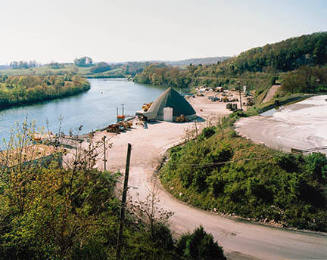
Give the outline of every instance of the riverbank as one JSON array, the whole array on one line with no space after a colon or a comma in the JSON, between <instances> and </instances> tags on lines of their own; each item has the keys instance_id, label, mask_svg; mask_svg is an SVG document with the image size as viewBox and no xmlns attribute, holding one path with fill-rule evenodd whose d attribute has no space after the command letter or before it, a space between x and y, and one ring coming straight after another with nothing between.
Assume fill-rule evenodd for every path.
<instances>
[{"instance_id":1,"label":"riverbank","mask_svg":"<svg viewBox=\"0 0 327 260\"><path fill-rule=\"evenodd\" d=\"M194 127L201 128L214 122L219 117L231 113L224 108L226 104L209 101L207 97L197 97L190 100L199 116L207 120L196 123L190 122L181 124L177 123L161 122L149 124L147 129L134 124L134 129L117 135L105 132L96 132L92 142L100 141L105 134L112 144L112 148L108 150L106 156L108 160L107 169L114 171L124 171L126 157L127 143L132 143L132 150L129 185L130 185L129 194L133 200L143 199L155 186L159 187L160 197L159 207L175 212L170 225L177 234L190 231L202 224L206 230L214 235L215 239L222 245L230 259L252 259L256 258L263 259L307 258L314 257L323 259L327 257L327 252L325 246L327 242L327 237L321 234L301 232L295 232L236 221L192 207L172 197L159 183L155 184L157 179L153 174L160 163L163 155L167 149L184 141L188 134L196 131ZM98 169L103 169L103 157L99 156L97 163ZM84 142L82 146L87 147L88 143Z\"/></svg>"}]
</instances>

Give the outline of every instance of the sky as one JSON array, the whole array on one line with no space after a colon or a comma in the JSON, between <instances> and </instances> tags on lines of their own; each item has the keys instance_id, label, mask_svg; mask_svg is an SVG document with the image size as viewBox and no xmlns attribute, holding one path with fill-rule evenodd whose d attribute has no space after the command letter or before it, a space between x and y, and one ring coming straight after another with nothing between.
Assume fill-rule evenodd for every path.
<instances>
[{"instance_id":1,"label":"sky","mask_svg":"<svg viewBox=\"0 0 327 260\"><path fill-rule=\"evenodd\" d=\"M0 11L0 64L7 64L15 60L35 60L41 63L56 62L72 62L76 57L89 56L95 61L117 62L126 61L165 60L177 60L191 58L238 55L242 51L252 48L294 37L319 31L327 31L327 0L321 0L140 0L1 0Z\"/></svg>"}]
</instances>

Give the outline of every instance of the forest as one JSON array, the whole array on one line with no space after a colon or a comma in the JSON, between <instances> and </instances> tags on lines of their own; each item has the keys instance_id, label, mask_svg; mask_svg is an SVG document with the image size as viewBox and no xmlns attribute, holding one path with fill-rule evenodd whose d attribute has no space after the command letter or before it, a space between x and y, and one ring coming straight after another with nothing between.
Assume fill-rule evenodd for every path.
<instances>
[{"instance_id":1,"label":"forest","mask_svg":"<svg viewBox=\"0 0 327 260\"><path fill-rule=\"evenodd\" d=\"M186 70L166 65L163 62L158 64L152 64L146 67L142 72L138 74L134 77L134 81L139 83L148 84L167 86L179 88L188 88L192 81L192 73L190 73L190 67Z\"/></svg>"},{"instance_id":2,"label":"forest","mask_svg":"<svg viewBox=\"0 0 327 260\"><path fill-rule=\"evenodd\" d=\"M327 197L324 193L327 183L327 159L325 155L320 153L313 153L309 155L291 154L280 152L269 148L263 145L259 145L237 135L233 128L233 123L240 117L235 113L225 118L215 126L205 128L200 134L183 145L172 148L167 162L160 172L160 178L166 189L179 199L206 210L216 211L223 214L240 216L253 221L260 221L264 223L276 224L280 226L323 231L327 232Z\"/></svg>"},{"instance_id":3,"label":"forest","mask_svg":"<svg viewBox=\"0 0 327 260\"><path fill-rule=\"evenodd\" d=\"M45 101L57 98L69 96L84 92L90 89L90 85L87 80L75 75L68 74L61 76L5 76L0 77L0 109L7 108L13 106L29 104Z\"/></svg>"},{"instance_id":4,"label":"forest","mask_svg":"<svg viewBox=\"0 0 327 260\"><path fill-rule=\"evenodd\" d=\"M287 73L283 75L282 80L283 84L282 85L282 90L289 93L312 93L327 92L327 67L319 67L317 66L313 67L307 66L303 66L296 70Z\"/></svg>"}]
</instances>

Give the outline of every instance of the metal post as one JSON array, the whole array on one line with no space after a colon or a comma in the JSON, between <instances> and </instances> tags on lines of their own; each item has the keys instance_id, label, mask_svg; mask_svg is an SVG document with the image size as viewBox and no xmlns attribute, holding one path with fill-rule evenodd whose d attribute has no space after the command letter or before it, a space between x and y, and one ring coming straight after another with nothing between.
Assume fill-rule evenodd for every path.
<instances>
[{"instance_id":1,"label":"metal post","mask_svg":"<svg viewBox=\"0 0 327 260\"><path fill-rule=\"evenodd\" d=\"M106 156L106 136L103 136L103 141L104 155L103 161L104 163L104 171L106 171L106 161L107 163Z\"/></svg>"},{"instance_id":2,"label":"metal post","mask_svg":"<svg viewBox=\"0 0 327 260\"><path fill-rule=\"evenodd\" d=\"M198 136L198 132L197 123L197 119L193 122L195 122L195 127L196 135L196 139Z\"/></svg>"},{"instance_id":3,"label":"metal post","mask_svg":"<svg viewBox=\"0 0 327 260\"><path fill-rule=\"evenodd\" d=\"M239 83L239 89L240 103L240 108L242 111L242 104L241 91L241 87Z\"/></svg>"},{"instance_id":4,"label":"metal post","mask_svg":"<svg viewBox=\"0 0 327 260\"><path fill-rule=\"evenodd\" d=\"M116 259L119 260L121 259L121 255L122 239L124 225L125 213L126 200L128 187L129 169L130 163L131 149L131 145L132 144L128 143L127 155L126 164L125 176L124 181L124 185L122 198L120 216L120 224L118 238L117 244Z\"/></svg>"}]
</instances>

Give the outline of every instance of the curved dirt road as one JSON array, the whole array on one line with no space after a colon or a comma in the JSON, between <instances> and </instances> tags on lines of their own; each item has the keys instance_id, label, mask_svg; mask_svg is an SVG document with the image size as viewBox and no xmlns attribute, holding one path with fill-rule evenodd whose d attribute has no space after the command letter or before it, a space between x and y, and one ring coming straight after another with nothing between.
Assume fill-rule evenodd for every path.
<instances>
[{"instance_id":1,"label":"curved dirt road","mask_svg":"<svg viewBox=\"0 0 327 260\"><path fill-rule=\"evenodd\" d=\"M219 216L187 205L177 200L159 185L160 207L175 212L170 222L172 229L178 234L190 231L201 225L209 232L213 234L215 238L223 247L228 259L327 259L327 233L321 233L291 231L237 221ZM133 200L144 199L151 190L156 179L153 174L163 154L168 148L181 142L185 136L185 131L195 128L195 123L186 123L182 124L163 122L148 125L148 129L138 128L113 136L104 132L97 132L94 137L94 141L100 140L105 134L111 137L110 141L113 145L106 155L108 160L107 169L124 171L128 143L132 143L132 151L129 184L129 194ZM229 113L225 109L225 104L208 102L207 97L192 99L193 105L199 115L205 118L209 118L215 115L221 115ZM99 169L103 169L102 157L98 160L97 165ZM202 127L209 121L197 125Z\"/></svg>"},{"instance_id":2,"label":"curved dirt road","mask_svg":"<svg viewBox=\"0 0 327 260\"><path fill-rule=\"evenodd\" d=\"M203 225L206 231L211 232L223 247L230 259L327 259L327 235L301 232L294 232L252 224L239 222L222 217L188 206L172 197L169 193L162 189L159 194L160 198L160 207L173 211L174 215L171 219L171 227L175 232L180 233L191 231L199 225ZM156 124L149 124L149 129L138 128L116 136L111 139L113 146L109 151L107 155L110 170L123 170L125 166L125 162L127 143L132 143L132 152L129 184L130 186L129 193L135 200L137 197L144 198L151 188L153 184L153 174L162 154L166 149L174 144L178 143L185 134L185 129L194 127L193 123L181 124L163 122ZM99 168L102 168L102 162L99 162ZM100 133L95 138L101 138Z\"/></svg>"}]
</instances>

